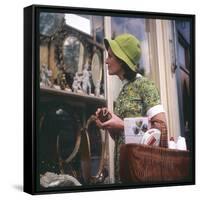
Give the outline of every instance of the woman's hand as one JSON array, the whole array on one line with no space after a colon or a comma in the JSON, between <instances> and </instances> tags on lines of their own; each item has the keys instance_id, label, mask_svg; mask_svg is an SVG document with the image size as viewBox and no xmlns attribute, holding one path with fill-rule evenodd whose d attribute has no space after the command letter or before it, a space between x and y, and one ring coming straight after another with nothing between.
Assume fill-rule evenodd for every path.
<instances>
[{"instance_id":1,"label":"woman's hand","mask_svg":"<svg viewBox=\"0 0 200 200\"><path fill-rule=\"evenodd\" d=\"M96 118L97 116L96 122L97 126L103 129L105 129L111 132L120 132L124 130L124 121L116 115L107 110L107 112L111 115L111 119L109 119L109 120L105 122L101 122L99 118L99 115L102 109L108 109L106 108L101 108L96 111Z\"/></svg>"}]
</instances>

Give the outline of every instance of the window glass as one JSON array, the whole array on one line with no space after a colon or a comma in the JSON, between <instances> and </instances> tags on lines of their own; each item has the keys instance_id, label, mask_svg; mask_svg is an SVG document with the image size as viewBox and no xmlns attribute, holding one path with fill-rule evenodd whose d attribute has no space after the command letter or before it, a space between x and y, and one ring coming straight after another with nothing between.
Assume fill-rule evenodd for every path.
<instances>
[{"instance_id":1,"label":"window glass","mask_svg":"<svg viewBox=\"0 0 200 200\"><path fill-rule=\"evenodd\" d=\"M141 18L136 18L116 17L111 17L111 30L112 38L114 38L118 35L124 33L128 33L132 34L138 38L140 40L141 44L142 52L141 59L139 64L141 73L147 75L145 76L149 76L150 72L149 52L148 39L148 35L146 31L146 23L145 19Z\"/></svg>"},{"instance_id":2,"label":"window glass","mask_svg":"<svg viewBox=\"0 0 200 200\"><path fill-rule=\"evenodd\" d=\"M184 67L186 66L185 59L185 50L183 46L179 43L178 44L178 56L179 64Z\"/></svg>"}]
</instances>

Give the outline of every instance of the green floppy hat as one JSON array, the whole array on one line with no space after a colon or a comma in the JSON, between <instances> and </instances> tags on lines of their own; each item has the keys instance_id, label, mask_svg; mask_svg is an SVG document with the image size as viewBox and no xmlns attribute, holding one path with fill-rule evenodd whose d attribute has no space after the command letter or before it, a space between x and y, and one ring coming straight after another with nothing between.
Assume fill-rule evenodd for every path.
<instances>
[{"instance_id":1,"label":"green floppy hat","mask_svg":"<svg viewBox=\"0 0 200 200\"><path fill-rule=\"evenodd\" d=\"M109 46L113 52L116 56L122 60L129 66L131 70L136 71L136 67L140 59L141 53L140 43L138 39L134 36L130 34L124 34L117 36L114 40L110 39L104 39L105 46L108 51Z\"/></svg>"}]
</instances>

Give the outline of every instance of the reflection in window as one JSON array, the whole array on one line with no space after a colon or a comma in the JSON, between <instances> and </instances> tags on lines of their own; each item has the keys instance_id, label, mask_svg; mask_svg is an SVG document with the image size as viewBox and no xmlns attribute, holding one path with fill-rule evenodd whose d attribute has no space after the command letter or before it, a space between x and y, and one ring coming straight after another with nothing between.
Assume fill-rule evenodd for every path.
<instances>
[{"instance_id":1,"label":"reflection in window","mask_svg":"<svg viewBox=\"0 0 200 200\"><path fill-rule=\"evenodd\" d=\"M64 14L58 13L48 13L42 12L41 11L39 20L40 22L39 27L40 33L41 35L50 36L51 36L57 32L55 31L59 31L58 30L62 25L64 18Z\"/></svg>"},{"instance_id":2,"label":"reflection in window","mask_svg":"<svg viewBox=\"0 0 200 200\"><path fill-rule=\"evenodd\" d=\"M178 44L178 56L180 65L184 67L186 66L185 59L185 50L183 46L179 43Z\"/></svg>"},{"instance_id":3,"label":"reflection in window","mask_svg":"<svg viewBox=\"0 0 200 200\"><path fill-rule=\"evenodd\" d=\"M103 16L93 16L92 19L93 27L93 31L94 37L96 41L97 42L103 44L104 34L104 28L103 30L104 25L103 23L104 19Z\"/></svg>"},{"instance_id":4,"label":"reflection in window","mask_svg":"<svg viewBox=\"0 0 200 200\"><path fill-rule=\"evenodd\" d=\"M91 28L90 19L88 19L85 17L74 14L65 14L65 18L66 24L88 34L91 34Z\"/></svg>"},{"instance_id":5,"label":"reflection in window","mask_svg":"<svg viewBox=\"0 0 200 200\"><path fill-rule=\"evenodd\" d=\"M111 17L111 24L112 38L113 38L120 34L125 33L129 33L134 35L140 40L141 44L142 52L141 59L139 64L141 73L143 73L147 76L149 75L150 71L149 52L148 42L148 38L145 25L145 19L141 18L134 18L116 17Z\"/></svg>"}]
</instances>

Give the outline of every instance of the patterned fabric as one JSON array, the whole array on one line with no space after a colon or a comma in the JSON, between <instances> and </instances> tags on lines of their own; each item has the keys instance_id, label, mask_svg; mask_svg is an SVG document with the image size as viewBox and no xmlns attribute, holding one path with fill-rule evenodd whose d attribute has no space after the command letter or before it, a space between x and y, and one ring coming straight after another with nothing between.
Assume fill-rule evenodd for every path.
<instances>
[{"instance_id":1,"label":"patterned fabric","mask_svg":"<svg viewBox=\"0 0 200 200\"><path fill-rule=\"evenodd\" d=\"M144 77L140 77L133 81L129 82L123 86L123 87L116 101L114 111L116 115L123 119L127 117L133 117L146 116L146 112L152 107L156 105L160 104L160 98L159 93L154 83L146 78ZM115 136L115 181L116 183L120 183L119 170L119 161L120 145L124 143L125 139L123 133Z\"/></svg>"}]
</instances>

